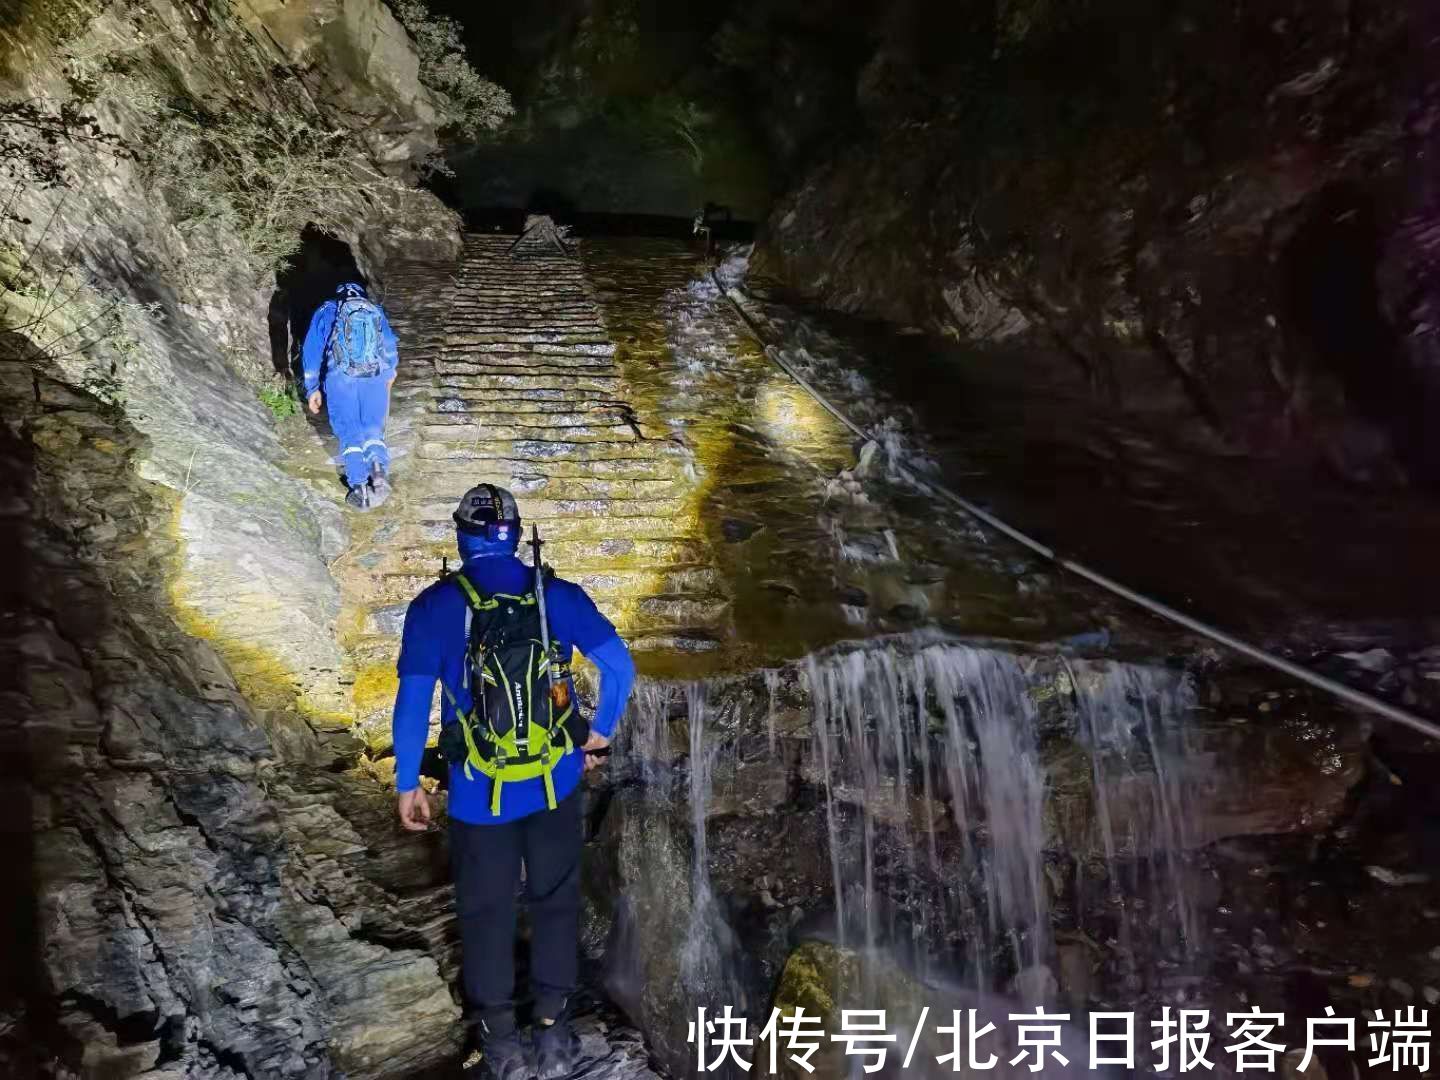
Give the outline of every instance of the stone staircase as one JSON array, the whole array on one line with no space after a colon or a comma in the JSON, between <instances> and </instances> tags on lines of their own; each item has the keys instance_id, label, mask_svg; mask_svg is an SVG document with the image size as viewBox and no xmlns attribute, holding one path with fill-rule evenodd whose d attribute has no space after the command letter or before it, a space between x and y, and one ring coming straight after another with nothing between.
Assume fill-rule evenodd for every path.
<instances>
[{"instance_id":1,"label":"stone staircase","mask_svg":"<svg viewBox=\"0 0 1440 1080\"><path fill-rule=\"evenodd\" d=\"M352 548L335 568L342 587L342 635L355 665L354 707L361 732L377 743L387 740L395 661L406 604L439 573L445 555L456 565L452 511L462 492L479 482L496 482L515 493L527 526L536 523L547 542L546 559L562 576L581 583L630 643L643 670L676 655L714 649L727 633L729 603L698 521L699 494L690 450L670 437L653 437L630 404L612 344L579 260L538 248L509 254L511 236L468 236L459 266L414 263L391 271L384 300L402 347L389 431L396 493L387 505L357 520Z\"/></svg>"}]
</instances>

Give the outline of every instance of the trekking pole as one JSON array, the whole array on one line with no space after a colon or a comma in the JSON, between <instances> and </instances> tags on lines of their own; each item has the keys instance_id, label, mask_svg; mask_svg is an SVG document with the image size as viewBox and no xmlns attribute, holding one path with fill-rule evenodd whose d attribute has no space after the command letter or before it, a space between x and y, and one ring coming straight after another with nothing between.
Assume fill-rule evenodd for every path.
<instances>
[{"instance_id":1,"label":"trekking pole","mask_svg":"<svg viewBox=\"0 0 1440 1080\"><path fill-rule=\"evenodd\" d=\"M541 556L542 542L538 535L538 527L532 524L532 537L531 541L536 585L536 595L541 627L542 645L546 658L546 669L552 703L554 699L554 668L543 583L543 566Z\"/></svg>"}]
</instances>

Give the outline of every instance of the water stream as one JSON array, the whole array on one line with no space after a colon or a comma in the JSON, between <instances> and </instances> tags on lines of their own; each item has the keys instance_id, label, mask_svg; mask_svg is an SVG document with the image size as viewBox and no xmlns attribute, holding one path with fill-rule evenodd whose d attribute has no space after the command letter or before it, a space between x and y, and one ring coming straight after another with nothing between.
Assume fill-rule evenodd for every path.
<instances>
[{"instance_id":1,"label":"water stream","mask_svg":"<svg viewBox=\"0 0 1440 1080\"><path fill-rule=\"evenodd\" d=\"M1064 983L1060 950L1079 940L1120 957L1117 990L1136 995L1198 974L1200 925L1186 876L1197 840L1186 825L1216 780L1213 764L1191 750L1185 731L1196 702L1189 675L1169 668L965 643L931 631L829 648L753 677L646 684L631 710L621 743L633 780L630 815L648 824L626 834L631 872L664 896L646 915L652 929L671 918L681 944L668 1006L683 1016L732 1004L760 1026L769 1012L777 959L767 968L766 950L787 951L805 940L825 942L850 960L830 977L837 1007L906 1009L945 986L984 1003L1001 994L1028 1007L1072 1004L1087 991ZM791 774L785 792L766 813L820 843L807 860L798 846L748 850L743 840L758 777L773 766ZM795 874L797 864L808 867L785 884L795 912L778 933L759 934L741 895L747 875Z\"/></svg>"},{"instance_id":2,"label":"water stream","mask_svg":"<svg viewBox=\"0 0 1440 1080\"><path fill-rule=\"evenodd\" d=\"M616 802L622 826L619 879L633 931L606 961L648 988L628 1005L671 1070L686 1071L685 1023L700 1008L736 1007L759 1030L771 1008L824 999L831 1009L884 1007L913 1020L922 1006L1124 1009L1184 1001L1214 981L1211 926L1218 881L1209 845L1234 832L1286 832L1319 820L1296 794L1282 808L1235 774L1271 765L1233 756L1245 742L1244 718L1218 716L1217 666L1185 639L1079 590L907 486L884 464L902 459L910 471L956 470L954 454L932 455L918 416L835 338L774 298L752 302L787 357L884 443L869 469L858 465L854 440L760 354L721 294L680 251L639 243L593 247L586 256L633 395L696 455L697 517L732 611L724 642L700 663L645 679L621 732ZM1317 782L1316 798L1335 814L1345 782L1330 715L1296 704L1294 732L1318 750L1284 758ZM734 262L720 269L723 281L744 271Z\"/></svg>"}]
</instances>

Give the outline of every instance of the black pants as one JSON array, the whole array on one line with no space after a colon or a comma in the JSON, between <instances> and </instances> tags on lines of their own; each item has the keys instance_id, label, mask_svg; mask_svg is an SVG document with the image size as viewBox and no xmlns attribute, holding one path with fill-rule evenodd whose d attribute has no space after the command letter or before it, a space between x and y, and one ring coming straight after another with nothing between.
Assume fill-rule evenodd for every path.
<instances>
[{"instance_id":1,"label":"black pants","mask_svg":"<svg viewBox=\"0 0 1440 1080\"><path fill-rule=\"evenodd\" d=\"M526 901L532 930L530 977L537 1018L558 1018L577 982L582 834L581 789L577 788L553 810L543 810L512 822L485 826L451 821L451 858L463 951L463 981L468 1007L492 1034L505 1034L514 1029L514 954L516 927L515 901L524 861Z\"/></svg>"}]
</instances>

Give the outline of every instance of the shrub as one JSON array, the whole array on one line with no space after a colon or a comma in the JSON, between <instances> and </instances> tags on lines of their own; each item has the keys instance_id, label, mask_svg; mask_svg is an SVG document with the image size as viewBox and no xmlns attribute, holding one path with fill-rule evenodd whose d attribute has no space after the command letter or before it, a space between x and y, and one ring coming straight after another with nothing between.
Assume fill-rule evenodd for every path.
<instances>
[{"instance_id":1,"label":"shrub","mask_svg":"<svg viewBox=\"0 0 1440 1080\"><path fill-rule=\"evenodd\" d=\"M696 176L701 175L707 159L706 144L716 117L693 100L671 91L639 98L627 98L611 103L604 113L615 126L629 137L654 152L676 156L685 161Z\"/></svg>"},{"instance_id":2,"label":"shrub","mask_svg":"<svg viewBox=\"0 0 1440 1080\"><path fill-rule=\"evenodd\" d=\"M419 75L422 82L442 99L442 117L445 125L472 139L498 130L515 111L510 95L506 90L483 76L470 65L465 52L461 25L453 19L432 13L422 0L391 0L392 10L415 42L420 60Z\"/></svg>"},{"instance_id":3,"label":"shrub","mask_svg":"<svg viewBox=\"0 0 1440 1080\"><path fill-rule=\"evenodd\" d=\"M308 224L330 233L363 214L375 202L407 187L402 181L383 175L370 164L356 133L329 127L294 108L278 107L265 111L238 105L221 117L172 109L169 120L157 127L157 138L147 162L152 180L162 189L196 255L232 256L233 251L214 249L226 237L238 237L243 247L241 254L259 279L284 266L299 248L301 233Z\"/></svg>"},{"instance_id":4,"label":"shrub","mask_svg":"<svg viewBox=\"0 0 1440 1080\"><path fill-rule=\"evenodd\" d=\"M259 394L260 400L270 411L277 421L292 417L300 414L302 405L298 390L293 384L287 383L283 385L268 386L260 389Z\"/></svg>"},{"instance_id":5,"label":"shrub","mask_svg":"<svg viewBox=\"0 0 1440 1080\"><path fill-rule=\"evenodd\" d=\"M96 118L69 102L55 106L35 101L0 102L0 175L16 184L10 196L0 208L0 220L11 219L23 224L29 223L12 210L13 197L23 187L54 188L67 186L71 177L58 152L62 146L81 146L117 157L131 157L120 137L102 130Z\"/></svg>"},{"instance_id":6,"label":"shrub","mask_svg":"<svg viewBox=\"0 0 1440 1080\"><path fill-rule=\"evenodd\" d=\"M67 265L56 273L42 269L38 251L0 244L0 330L6 343L6 359L43 367L51 374L90 392L105 405L118 410L124 405L122 371L141 358L144 340L165 317L158 304L143 304L102 291L97 282L75 265Z\"/></svg>"}]
</instances>

